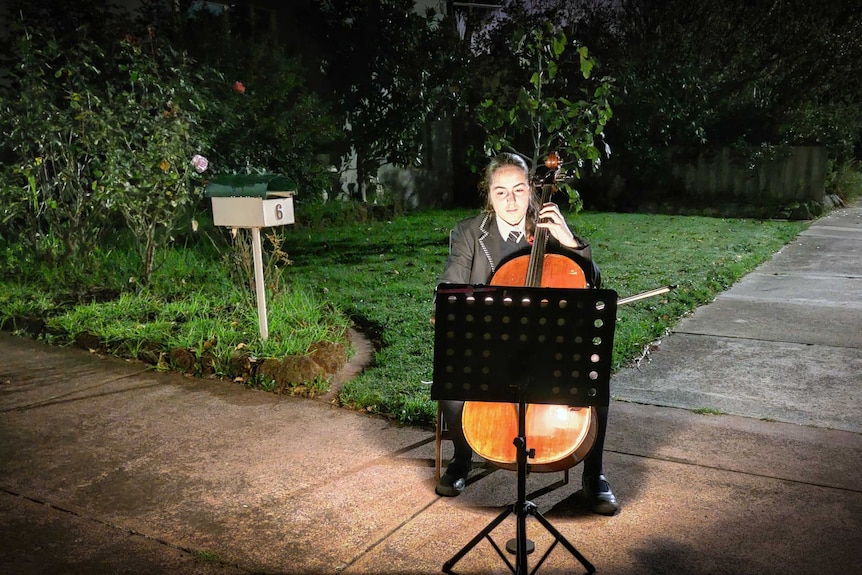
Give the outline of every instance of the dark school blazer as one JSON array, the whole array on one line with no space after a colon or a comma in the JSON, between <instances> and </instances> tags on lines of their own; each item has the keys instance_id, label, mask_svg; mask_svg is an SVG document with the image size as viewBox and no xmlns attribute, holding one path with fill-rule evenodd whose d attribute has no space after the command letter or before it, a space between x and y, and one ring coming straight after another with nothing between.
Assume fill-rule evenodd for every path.
<instances>
[{"instance_id":1,"label":"dark school blazer","mask_svg":"<svg viewBox=\"0 0 862 575\"><path fill-rule=\"evenodd\" d=\"M470 284L475 285L488 284L501 261L516 253L529 253L529 243L523 237L517 250L513 252L506 244L498 232L495 213L484 212L478 215L460 221L450 233L449 253L444 271L439 278L438 283ZM576 261L584 271L589 287L601 288L601 277L599 269L592 260L590 246L576 236L582 248L572 249L563 247L553 237L549 238L547 252L564 255Z\"/></svg>"}]
</instances>

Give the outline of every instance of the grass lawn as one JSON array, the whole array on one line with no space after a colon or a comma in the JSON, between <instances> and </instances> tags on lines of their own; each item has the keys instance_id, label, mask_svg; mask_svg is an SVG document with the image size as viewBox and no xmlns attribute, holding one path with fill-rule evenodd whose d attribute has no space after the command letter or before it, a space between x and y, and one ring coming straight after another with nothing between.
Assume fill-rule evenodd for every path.
<instances>
[{"instance_id":1,"label":"grass lawn","mask_svg":"<svg viewBox=\"0 0 862 575\"><path fill-rule=\"evenodd\" d=\"M339 400L348 407L386 415L405 423L430 424L436 409L429 396L433 365L432 295L447 255L449 231L457 221L476 212L441 210L396 217L392 221L284 229L283 249L293 264L282 267L277 289L268 295L270 340L259 341L253 300L226 271L231 248L212 249L204 242L171 250L149 289L131 289L123 284L128 275L128 254L118 249L104 250L98 265L78 282L89 282L99 297L68 293L47 268L24 275L6 273L0 281L0 318L6 329L28 331L20 325L21 318L37 316L46 322L40 336L58 344L71 343L85 331L116 355L145 359L147 351L180 346L214 356L214 374L229 377L230 357L240 348L255 356L269 357L302 352L318 339L343 339L347 326L352 322L376 345L372 363L364 372L341 387ZM569 219L572 228L592 245L594 258L602 271L604 286L624 297L669 284L678 286L671 293L619 307L614 347L614 370L640 357L646 345L665 334L684 315L709 301L782 247L808 226L803 222L766 221L638 214L582 213ZM101 293L113 282L113 297Z\"/></svg>"},{"instance_id":2,"label":"grass lawn","mask_svg":"<svg viewBox=\"0 0 862 575\"><path fill-rule=\"evenodd\" d=\"M458 219L472 215L475 211L431 211L380 223L295 233L288 248L295 265L286 271L290 282L311 289L353 317L375 341L377 348L372 366L341 389L341 401L349 406L390 415L403 422L431 422L435 408L428 398L429 388L421 383L432 379L433 358L432 293L447 256L449 231ZM569 219L574 231L593 245L593 256L602 271L604 286L623 297L670 284L678 288L669 294L619 308L614 350L615 370L640 356L644 347L667 332L680 318L727 288L796 236L807 224L797 222L714 219L701 217L606 213L583 213Z\"/></svg>"}]
</instances>

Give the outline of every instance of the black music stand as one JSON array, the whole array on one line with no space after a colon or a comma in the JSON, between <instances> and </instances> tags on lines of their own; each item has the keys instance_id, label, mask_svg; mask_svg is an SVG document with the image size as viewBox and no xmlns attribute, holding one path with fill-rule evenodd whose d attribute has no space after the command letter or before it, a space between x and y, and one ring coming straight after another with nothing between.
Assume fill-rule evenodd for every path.
<instances>
[{"instance_id":1,"label":"black music stand","mask_svg":"<svg viewBox=\"0 0 862 575\"><path fill-rule=\"evenodd\" d=\"M614 290L511 287L457 284L442 284L437 287L435 321L434 370L431 398L437 400L487 401L516 403L519 407L518 436L512 439L517 449L517 501L491 522L442 567L446 573L485 537L515 575L527 575L528 541L526 537L526 516L532 515L556 539L534 567L533 575L560 542L591 574L596 568L539 513L535 504L526 500L527 459L535 454L527 445L525 415L527 403L552 404L580 407L608 406L611 363L616 316L617 294ZM516 566L512 565L491 536L492 531L511 513L516 515Z\"/></svg>"}]
</instances>

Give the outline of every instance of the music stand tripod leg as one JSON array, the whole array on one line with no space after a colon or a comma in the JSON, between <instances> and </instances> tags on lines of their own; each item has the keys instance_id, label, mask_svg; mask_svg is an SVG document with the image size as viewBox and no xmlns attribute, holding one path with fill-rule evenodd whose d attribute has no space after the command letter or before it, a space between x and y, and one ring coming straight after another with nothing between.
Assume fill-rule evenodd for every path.
<instances>
[{"instance_id":1,"label":"music stand tripod leg","mask_svg":"<svg viewBox=\"0 0 862 575\"><path fill-rule=\"evenodd\" d=\"M517 575L527 575L527 557L528 551L526 535L526 516L531 514L556 540L539 560L532 572L534 575L550 554L557 542L561 543L570 553L576 559L587 569L587 573L595 573L595 567L538 511L538 507L533 503L526 500L526 475L527 457L535 457L535 451L528 449L526 442L526 425L525 421L526 403L523 397L523 390L522 388L519 406L519 436L515 441L518 451L518 504L519 508L517 533L518 567Z\"/></svg>"},{"instance_id":2,"label":"music stand tripod leg","mask_svg":"<svg viewBox=\"0 0 862 575\"><path fill-rule=\"evenodd\" d=\"M453 573L451 570L454 565L479 543L482 539L487 538L497 551L500 556L509 564L510 569L514 572L513 567L499 549L496 544L490 536L491 532L513 512L511 505L493 520L467 544L453 556L449 560L444 563L442 570L446 573Z\"/></svg>"},{"instance_id":3,"label":"music stand tripod leg","mask_svg":"<svg viewBox=\"0 0 862 575\"><path fill-rule=\"evenodd\" d=\"M560 543L587 569L587 573L595 573L595 567L543 516L537 510L533 509L531 513L548 532L554 536L556 542ZM552 546L537 565L535 570L538 570L538 568L553 548Z\"/></svg>"},{"instance_id":4,"label":"music stand tripod leg","mask_svg":"<svg viewBox=\"0 0 862 575\"><path fill-rule=\"evenodd\" d=\"M527 557L530 552L529 546L535 547L532 541L528 541L526 534L526 515L536 506L526 500L526 481L527 459L535 456L535 450L528 449L526 438L526 401L524 396L526 385L519 385L519 410L518 425L519 435L514 441L517 451L517 498L516 559L516 575L528 575L528 562Z\"/></svg>"},{"instance_id":5,"label":"music stand tripod leg","mask_svg":"<svg viewBox=\"0 0 862 575\"><path fill-rule=\"evenodd\" d=\"M595 573L595 567L545 518L539 513L535 504L526 500L526 480L527 458L534 456L534 452L528 449L526 443L526 425L525 421L526 403L522 395L519 401L519 435L514 441L518 451L517 494L517 502L499 515L447 562L443 566L443 572L452 574L454 565L486 537L514 575L529 575L528 557L532 543L526 536L526 519L529 514L535 517L555 539L555 543L545 552L531 573L535 574L550 554L556 544L560 543L584 566L588 573ZM516 514L515 566L508 560L490 535L493 530L509 516L509 514ZM509 549L512 541L505 546Z\"/></svg>"}]
</instances>

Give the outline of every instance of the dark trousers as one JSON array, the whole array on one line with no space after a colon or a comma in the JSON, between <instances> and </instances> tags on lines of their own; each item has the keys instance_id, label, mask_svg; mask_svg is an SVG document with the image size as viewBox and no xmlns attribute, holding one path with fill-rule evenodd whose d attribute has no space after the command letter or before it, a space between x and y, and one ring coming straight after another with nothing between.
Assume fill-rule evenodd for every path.
<instances>
[{"instance_id":1,"label":"dark trousers","mask_svg":"<svg viewBox=\"0 0 862 575\"><path fill-rule=\"evenodd\" d=\"M462 469L469 468L472 462L473 452L466 439L461 424L464 401L440 400L440 404L454 448L454 454L449 466ZM583 475L595 476L603 473L603 451L609 410L607 406L599 406L595 408L597 417L596 438L590 451L583 461Z\"/></svg>"}]
</instances>

